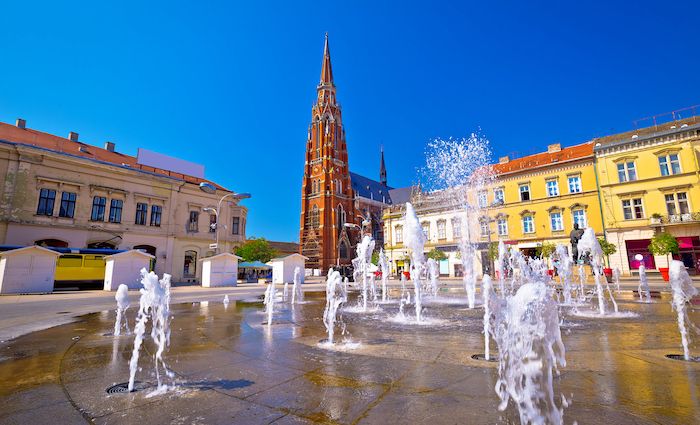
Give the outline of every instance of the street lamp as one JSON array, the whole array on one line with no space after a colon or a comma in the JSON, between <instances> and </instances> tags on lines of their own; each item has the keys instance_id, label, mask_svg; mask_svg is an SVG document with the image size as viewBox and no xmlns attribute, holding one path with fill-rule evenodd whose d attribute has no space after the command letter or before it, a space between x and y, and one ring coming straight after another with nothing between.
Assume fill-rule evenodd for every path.
<instances>
[{"instance_id":1,"label":"street lamp","mask_svg":"<svg viewBox=\"0 0 700 425\"><path fill-rule=\"evenodd\" d=\"M219 213L221 210L222 203L225 199L229 197L232 199L239 200L251 198L251 194L247 193L238 193L232 192L226 194L220 198L217 208L207 207L202 210L209 213L214 212L217 221L213 224L215 230L216 236L216 244L215 253L218 254L219 252L219 228L218 224L219 220ZM202 191L212 194L216 192L215 187L211 184L206 182L202 182L199 186Z\"/></svg>"}]
</instances>

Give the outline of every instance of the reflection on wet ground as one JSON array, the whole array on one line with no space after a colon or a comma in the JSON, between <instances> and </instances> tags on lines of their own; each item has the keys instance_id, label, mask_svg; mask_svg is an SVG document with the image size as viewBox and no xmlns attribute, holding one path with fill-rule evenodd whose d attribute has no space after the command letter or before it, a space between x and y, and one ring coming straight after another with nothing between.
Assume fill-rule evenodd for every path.
<instances>
[{"instance_id":1,"label":"reflection on wet ground","mask_svg":"<svg viewBox=\"0 0 700 425\"><path fill-rule=\"evenodd\" d=\"M104 336L113 328L114 311L84 315L79 321L27 335L0 345L0 423L201 423L274 424L289 423L366 423L447 424L518 423L517 411L511 405L505 412L497 412L498 400L494 391L497 364L472 359L472 355L482 353L482 309L468 310L460 300L464 293L443 293L454 302L427 299L425 317L435 319L435 325L415 326L385 320L398 312L398 304L386 304L366 315L340 311L348 333L338 338L360 343L350 349L328 349L318 344L326 337L321 319L324 305L322 293L307 293L304 305L277 304L273 325L266 326L261 301L223 303L214 301L172 306L172 341L166 360L175 374L175 390L154 395L151 356L153 345L146 339L137 376L145 388L134 393L107 394L107 388L128 380L133 336ZM700 364L667 359L663 356L682 352L678 332L667 294L650 304L637 303L629 291L620 298L620 310L636 312L638 318L602 319L573 316L563 309L563 335L568 363L555 383L556 391L574 399L565 413L565 423L685 424L700 423ZM691 321L700 324L700 311L690 311Z\"/></svg>"}]
</instances>

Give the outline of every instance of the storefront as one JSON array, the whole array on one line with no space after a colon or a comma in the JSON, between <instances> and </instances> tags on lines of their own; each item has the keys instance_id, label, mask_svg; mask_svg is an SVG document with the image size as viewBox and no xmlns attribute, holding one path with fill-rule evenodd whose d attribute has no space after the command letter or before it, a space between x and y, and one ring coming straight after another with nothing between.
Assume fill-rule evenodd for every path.
<instances>
[{"instance_id":1,"label":"storefront","mask_svg":"<svg viewBox=\"0 0 700 425\"><path fill-rule=\"evenodd\" d=\"M696 274L700 273L700 237L696 236L692 236L688 237L677 237L676 239L679 245L679 253L676 257L674 254L674 259L682 261L690 274Z\"/></svg>"},{"instance_id":2,"label":"storefront","mask_svg":"<svg viewBox=\"0 0 700 425\"><path fill-rule=\"evenodd\" d=\"M628 263L631 270L638 270L641 263L644 264L646 269L656 269L654 257L649 251L648 247L651 241L650 239L640 239L638 240L629 240L625 241L627 253ZM640 261L635 258L637 254L641 254L643 259Z\"/></svg>"}]
</instances>

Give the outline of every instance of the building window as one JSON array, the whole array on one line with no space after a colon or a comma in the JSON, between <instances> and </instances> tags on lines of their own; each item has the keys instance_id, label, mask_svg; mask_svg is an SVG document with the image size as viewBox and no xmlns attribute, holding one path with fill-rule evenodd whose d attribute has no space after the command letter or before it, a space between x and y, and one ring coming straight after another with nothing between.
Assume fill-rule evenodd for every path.
<instances>
[{"instance_id":1,"label":"building window","mask_svg":"<svg viewBox=\"0 0 700 425\"><path fill-rule=\"evenodd\" d=\"M505 203L504 192L503 188L498 188L494 189L494 203L497 204L503 204Z\"/></svg>"},{"instance_id":2,"label":"building window","mask_svg":"<svg viewBox=\"0 0 700 425\"><path fill-rule=\"evenodd\" d=\"M183 276L192 277L196 275L197 253L196 251L189 250L185 252L184 257L183 272Z\"/></svg>"},{"instance_id":3,"label":"building window","mask_svg":"<svg viewBox=\"0 0 700 425\"><path fill-rule=\"evenodd\" d=\"M437 223L437 227L438 239L446 239L446 221L444 220L439 220Z\"/></svg>"},{"instance_id":4,"label":"building window","mask_svg":"<svg viewBox=\"0 0 700 425\"><path fill-rule=\"evenodd\" d=\"M429 222L425 222L421 224L422 230L422 231L426 239L430 240L429 230L430 232L430 226Z\"/></svg>"},{"instance_id":5,"label":"building window","mask_svg":"<svg viewBox=\"0 0 700 425\"><path fill-rule=\"evenodd\" d=\"M53 211L56 193L56 191L51 189L41 189L40 194L37 211L37 215L53 216Z\"/></svg>"},{"instance_id":6,"label":"building window","mask_svg":"<svg viewBox=\"0 0 700 425\"><path fill-rule=\"evenodd\" d=\"M109 217L108 221L112 223L121 223L122 212L123 206L123 200L113 199L110 202L110 206Z\"/></svg>"},{"instance_id":7,"label":"building window","mask_svg":"<svg viewBox=\"0 0 700 425\"><path fill-rule=\"evenodd\" d=\"M548 180L546 182L547 196L550 197L557 196L559 195L558 182L557 180Z\"/></svg>"},{"instance_id":8,"label":"building window","mask_svg":"<svg viewBox=\"0 0 700 425\"><path fill-rule=\"evenodd\" d=\"M403 237L402 226L396 226L395 229L395 243L402 243L403 241Z\"/></svg>"},{"instance_id":9,"label":"building window","mask_svg":"<svg viewBox=\"0 0 700 425\"><path fill-rule=\"evenodd\" d=\"M217 219L218 221L216 214L210 214L209 234L210 233L214 233L216 232L217 224Z\"/></svg>"},{"instance_id":10,"label":"building window","mask_svg":"<svg viewBox=\"0 0 700 425\"><path fill-rule=\"evenodd\" d=\"M660 156L659 155L658 159L660 170L662 176L667 176L671 174L678 174L681 172L679 159L677 153Z\"/></svg>"},{"instance_id":11,"label":"building window","mask_svg":"<svg viewBox=\"0 0 700 425\"><path fill-rule=\"evenodd\" d=\"M580 193L582 190L581 177L579 176L568 176L568 181L569 193Z\"/></svg>"},{"instance_id":12,"label":"building window","mask_svg":"<svg viewBox=\"0 0 700 425\"><path fill-rule=\"evenodd\" d=\"M550 217L551 227L552 231L560 231L564 230L564 229L561 212L552 212L550 213Z\"/></svg>"},{"instance_id":13,"label":"building window","mask_svg":"<svg viewBox=\"0 0 700 425\"><path fill-rule=\"evenodd\" d=\"M535 231L534 226L534 220L533 216L529 215L522 217L523 233L527 234L536 232Z\"/></svg>"},{"instance_id":14,"label":"building window","mask_svg":"<svg viewBox=\"0 0 700 425\"><path fill-rule=\"evenodd\" d=\"M490 228L489 224L488 219L483 219L481 220L480 221L480 233L482 237L488 237L490 234Z\"/></svg>"},{"instance_id":15,"label":"building window","mask_svg":"<svg viewBox=\"0 0 700 425\"><path fill-rule=\"evenodd\" d=\"M91 216L91 221L104 221L105 210L106 206L106 197L95 196L93 199L92 209Z\"/></svg>"},{"instance_id":16,"label":"building window","mask_svg":"<svg viewBox=\"0 0 700 425\"><path fill-rule=\"evenodd\" d=\"M624 217L625 220L638 219L644 218L644 213L641 198L636 198L632 199L623 200L622 202Z\"/></svg>"},{"instance_id":17,"label":"building window","mask_svg":"<svg viewBox=\"0 0 700 425\"><path fill-rule=\"evenodd\" d=\"M153 205L151 208L151 213L150 226L159 227L160 227L161 223L162 211L162 206L158 205Z\"/></svg>"},{"instance_id":18,"label":"building window","mask_svg":"<svg viewBox=\"0 0 700 425\"><path fill-rule=\"evenodd\" d=\"M59 213L59 217L73 218L75 213L76 197L77 197L76 193L68 192L63 192L61 202Z\"/></svg>"},{"instance_id":19,"label":"building window","mask_svg":"<svg viewBox=\"0 0 700 425\"><path fill-rule=\"evenodd\" d=\"M665 198L668 215L688 214L690 212L688 203L687 194L684 192L680 192L675 194L666 194Z\"/></svg>"},{"instance_id":20,"label":"building window","mask_svg":"<svg viewBox=\"0 0 700 425\"><path fill-rule=\"evenodd\" d=\"M232 220L232 234L235 235L239 235L240 233L240 217L233 217Z\"/></svg>"},{"instance_id":21,"label":"building window","mask_svg":"<svg viewBox=\"0 0 700 425\"><path fill-rule=\"evenodd\" d=\"M519 186L520 196L520 200L523 201L528 201L531 199L530 194L530 189L528 184L524 184Z\"/></svg>"},{"instance_id":22,"label":"building window","mask_svg":"<svg viewBox=\"0 0 700 425\"><path fill-rule=\"evenodd\" d=\"M500 236L507 236L508 234L508 230L507 219L503 218L501 218L497 220L497 224L498 234Z\"/></svg>"},{"instance_id":23,"label":"building window","mask_svg":"<svg viewBox=\"0 0 700 425\"><path fill-rule=\"evenodd\" d=\"M578 225L580 229L584 229L587 227L587 223L585 211L581 209L577 210L572 211L573 221L574 224L578 224Z\"/></svg>"},{"instance_id":24,"label":"building window","mask_svg":"<svg viewBox=\"0 0 700 425\"><path fill-rule=\"evenodd\" d=\"M457 218L453 218L452 222L453 234L453 238L461 238L461 219Z\"/></svg>"},{"instance_id":25,"label":"building window","mask_svg":"<svg viewBox=\"0 0 700 425\"><path fill-rule=\"evenodd\" d=\"M487 191L479 191L477 197L478 205L481 209L487 207L488 202L487 197Z\"/></svg>"},{"instance_id":26,"label":"building window","mask_svg":"<svg viewBox=\"0 0 700 425\"><path fill-rule=\"evenodd\" d=\"M145 225L147 220L148 206L146 203L137 203L135 222L135 224L140 225Z\"/></svg>"},{"instance_id":27,"label":"building window","mask_svg":"<svg viewBox=\"0 0 700 425\"><path fill-rule=\"evenodd\" d=\"M198 232L199 212L200 211L190 211L188 225L188 231L191 232Z\"/></svg>"},{"instance_id":28,"label":"building window","mask_svg":"<svg viewBox=\"0 0 700 425\"><path fill-rule=\"evenodd\" d=\"M311 212L309 216L309 221L310 227L315 229L319 227L319 211L318 206L314 205L311 210Z\"/></svg>"},{"instance_id":29,"label":"building window","mask_svg":"<svg viewBox=\"0 0 700 425\"><path fill-rule=\"evenodd\" d=\"M627 162L617 164L617 167L619 182L635 181L637 178L635 164L632 160Z\"/></svg>"}]
</instances>

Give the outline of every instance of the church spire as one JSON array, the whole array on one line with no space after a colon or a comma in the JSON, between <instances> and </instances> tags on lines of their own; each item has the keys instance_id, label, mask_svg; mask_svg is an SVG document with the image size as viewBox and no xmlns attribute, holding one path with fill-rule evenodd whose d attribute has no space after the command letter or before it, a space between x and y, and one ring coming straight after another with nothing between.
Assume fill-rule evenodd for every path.
<instances>
[{"instance_id":1,"label":"church spire","mask_svg":"<svg viewBox=\"0 0 700 425\"><path fill-rule=\"evenodd\" d=\"M322 68L321 72L320 85L334 85L333 78L330 55L328 37L328 32L325 35L325 42L323 60Z\"/></svg>"},{"instance_id":2,"label":"church spire","mask_svg":"<svg viewBox=\"0 0 700 425\"><path fill-rule=\"evenodd\" d=\"M380 183L385 186L387 186L387 179L385 163L384 158L383 146L379 149L381 149L380 170Z\"/></svg>"}]
</instances>

